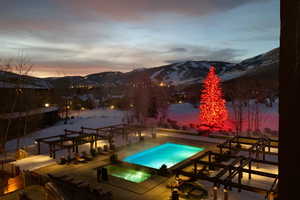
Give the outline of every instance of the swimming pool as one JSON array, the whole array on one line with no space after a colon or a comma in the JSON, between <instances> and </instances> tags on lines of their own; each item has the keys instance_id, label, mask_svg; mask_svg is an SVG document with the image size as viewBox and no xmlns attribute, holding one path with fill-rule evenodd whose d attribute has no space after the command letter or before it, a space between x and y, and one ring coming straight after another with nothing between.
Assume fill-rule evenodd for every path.
<instances>
[{"instance_id":1,"label":"swimming pool","mask_svg":"<svg viewBox=\"0 0 300 200\"><path fill-rule=\"evenodd\" d=\"M130 163L144 166L152 168L159 169L163 164L167 165L167 169L186 159L204 150L204 148L195 147L195 146L186 145L171 143L164 143L166 144L159 145L148 149L138 153L134 154L123 159L123 161Z\"/></svg>"},{"instance_id":2,"label":"swimming pool","mask_svg":"<svg viewBox=\"0 0 300 200\"><path fill-rule=\"evenodd\" d=\"M109 165L104 168L107 168L108 172L109 175L124 179L132 182L139 183L144 181L151 177L151 174L147 172L146 171L133 169L122 166L113 165Z\"/></svg>"}]
</instances>

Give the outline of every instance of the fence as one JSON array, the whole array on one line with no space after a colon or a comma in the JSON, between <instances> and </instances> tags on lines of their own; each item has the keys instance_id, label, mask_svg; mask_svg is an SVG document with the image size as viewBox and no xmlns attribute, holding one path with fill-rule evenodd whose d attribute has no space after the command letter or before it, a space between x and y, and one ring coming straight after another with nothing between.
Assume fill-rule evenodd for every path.
<instances>
[{"instance_id":1,"label":"fence","mask_svg":"<svg viewBox=\"0 0 300 200\"><path fill-rule=\"evenodd\" d=\"M9 163L14 161L16 160L0 160L0 172L3 172L7 174L11 177L14 177L19 175L20 174L20 170L19 167L15 166L16 165Z\"/></svg>"}]
</instances>

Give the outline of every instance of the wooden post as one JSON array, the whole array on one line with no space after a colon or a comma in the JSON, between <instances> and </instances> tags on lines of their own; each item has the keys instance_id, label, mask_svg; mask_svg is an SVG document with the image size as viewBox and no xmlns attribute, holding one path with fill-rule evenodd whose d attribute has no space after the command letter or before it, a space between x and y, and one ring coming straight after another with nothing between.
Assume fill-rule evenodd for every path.
<instances>
[{"instance_id":1,"label":"wooden post","mask_svg":"<svg viewBox=\"0 0 300 200\"><path fill-rule=\"evenodd\" d=\"M264 144L263 146L263 159L265 162L265 148L266 148Z\"/></svg>"},{"instance_id":2,"label":"wooden post","mask_svg":"<svg viewBox=\"0 0 300 200\"><path fill-rule=\"evenodd\" d=\"M268 195L268 200L274 200L273 192L270 192Z\"/></svg>"},{"instance_id":3,"label":"wooden post","mask_svg":"<svg viewBox=\"0 0 300 200\"><path fill-rule=\"evenodd\" d=\"M223 195L224 193L224 198L222 199L227 200L228 200L228 192L227 188L224 188L223 193L224 191Z\"/></svg>"},{"instance_id":4,"label":"wooden post","mask_svg":"<svg viewBox=\"0 0 300 200\"><path fill-rule=\"evenodd\" d=\"M52 157L52 146L50 142L49 147L49 156Z\"/></svg>"},{"instance_id":5,"label":"wooden post","mask_svg":"<svg viewBox=\"0 0 300 200\"><path fill-rule=\"evenodd\" d=\"M259 160L259 151L260 150L256 149L256 159ZM257 168L259 168L259 163L257 161Z\"/></svg>"},{"instance_id":6,"label":"wooden post","mask_svg":"<svg viewBox=\"0 0 300 200\"><path fill-rule=\"evenodd\" d=\"M69 146L68 149L68 157L71 157L71 150Z\"/></svg>"},{"instance_id":7,"label":"wooden post","mask_svg":"<svg viewBox=\"0 0 300 200\"><path fill-rule=\"evenodd\" d=\"M57 158L56 157L55 145L53 145L54 149L53 150L53 159Z\"/></svg>"},{"instance_id":8,"label":"wooden post","mask_svg":"<svg viewBox=\"0 0 300 200\"><path fill-rule=\"evenodd\" d=\"M76 151L75 150L75 146L77 146L77 140L76 139L72 139L72 145L73 143L72 148L72 152ZM75 144L75 145L74 146L74 144Z\"/></svg>"},{"instance_id":9,"label":"wooden post","mask_svg":"<svg viewBox=\"0 0 300 200\"><path fill-rule=\"evenodd\" d=\"M213 189L213 200L217 200L217 197L218 187L214 186Z\"/></svg>"},{"instance_id":10,"label":"wooden post","mask_svg":"<svg viewBox=\"0 0 300 200\"><path fill-rule=\"evenodd\" d=\"M249 167L249 173L248 176L249 174L248 178L250 181L251 177L251 165L252 161L250 161L249 164L248 169Z\"/></svg>"},{"instance_id":11,"label":"wooden post","mask_svg":"<svg viewBox=\"0 0 300 200\"><path fill-rule=\"evenodd\" d=\"M90 152L93 148L93 142L90 142Z\"/></svg>"},{"instance_id":12,"label":"wooden post","mask_svg":"<svg viewBox=\"0 0 300 200\"><path fill-rule=\"evenodd\" d=\"M95 149L97 149L98 136L95 136Z\"/></svg>"},{"instance_id":13,"label":"wooden post","mask_svg":"<svg viewBox=\"0 0 300 200\"><path fill-rule=\"evenodd\" d=\"M209 164L209 169L210 171L212 167L211 166L211 152L209 150L208 154Z\"/></svg>"},{"instance_id":14,"label":"wooden post","mask_svg":"<svg viewBox=\"0 0 300 200\"><path fill-rule=\"evenodd\" d=\"M243 160L240 161L240 166L244 165L243 164ZM243 173L241 173L241 177L243 177Z\"/></svg>"},{"instance_id":15,"label":"wooden post","mask_svg":"<svg viewBox=\"0 0 300 200\"><path fill-rule=\"evenodd\" d=\"M238 177L238 182L239 186L240 186L241 186L242 173L244 172L240 171ZM241 188L240 187L238 188L238 192L241 192Z\"/></svg>"},{"instance_id":16,"label":"wooden post","mask_svg":"<svg viewBox=\"0 0 300 200\"><path fill-rule=\"evenodd\" d=\"M79 152L78 143L76 141L75 148L75 152L78 153ZM73 152L74 152L74 151L73 150Z\"/></svg>"},{"instance_id":17,"label":"wooden post","mask_svg":"<svg viewBox=\"0 0 300 200\"><path fill-rule=\"evenodd\" d=\"M37 150L38 150L37 154L40 154L40 141L38 141L37 144Z\"/></svg>"}]
</instances>

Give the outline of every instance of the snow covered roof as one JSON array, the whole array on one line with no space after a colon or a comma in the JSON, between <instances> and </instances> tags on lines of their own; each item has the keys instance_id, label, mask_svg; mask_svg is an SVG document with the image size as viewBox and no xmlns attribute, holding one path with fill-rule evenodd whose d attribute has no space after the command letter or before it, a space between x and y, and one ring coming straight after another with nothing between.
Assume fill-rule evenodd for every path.
<instances>
[{"instance_id":1,"label":"snow covered roof","mask_svg":"<svg viewBox=\"0 0 300 200\"><path fill-rule=\"evenodd\" d=\"M0 119L12 119L19 118L23 117L28 116L39 114L55 111L59 109L57 106L51 106L53 107L48 107L36 109L26 112L20 112L8 113L0 114Z\"/></svg>"}]
</instances>

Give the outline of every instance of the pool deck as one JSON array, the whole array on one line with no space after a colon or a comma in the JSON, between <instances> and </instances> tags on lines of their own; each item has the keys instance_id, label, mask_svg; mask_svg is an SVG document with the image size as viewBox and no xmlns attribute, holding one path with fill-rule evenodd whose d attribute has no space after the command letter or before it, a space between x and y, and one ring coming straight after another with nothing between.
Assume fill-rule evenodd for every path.
<instances>
[{"instance_id":1,"label":"pool deck","mask_svg":"<svg viewBox=\"0 0 300 200\"><path fill-rule=\"evenodd\" d=\"M170 195L170 189L166 187L166 185L168 178L161 177L157 175L152 176L149 180L141 183L133 183L123 180L117 178L111 177L109 181L105 183L105 182L98 183L96 179L96 172L95 168L105 165L110 163L108 155L100 155L95 158L87 163L78 164L62 165L55 164L44 167L34 170L36 172L43 175L47 175L49 173L55 175L66 175L70 176L76 180L82 180L89 183L92 188L97 188L101 187L105 191L112 191L114 199L120 200L125 199L135 200L141 199L145 200L164 199ZM200 153L204 153L205 151L214 149L215 145L211 143L203 142L192 140L180 138L172 137L159 137L155 139L148 138L141 142L123 147L119 149L117 153L120 160L125 157L133 154L164 143L169 142L188 145L192 145L206 148Z\"/></svg>"},{"instance_id":2,"label":"pool deck","mask_svg":"<svg viewBox=\"0 0 300 200\"><path fill-rule=\"evenodd\" d=\"M78 164L62 165L54 164L34 170L36 172L43 175L47 175L49 173L55 175L67 175L75 179L74 182L81 181L88 182L92 188L101 188L105 191L111 191L113 194L113 199L122 200L168 200L171 194L170 189L166 187L167 183L172 180L174 180L174 176L167 178L156 175L153 176L148 180L141 183L134 183L114 177L109 177L109 182L102 182L98 183L96 179L96 172L95 168L110 164L109 155L100 155L87 163ZM216 144L211 141L205 141L197 140L190 138L174 137L168 136L159 136L155 139L147 136L144 141L120 147L117 152L119 160L122 160L123 158L136 153L164 143L169 142L200 147L204 147L205 149L197 154L198 156L207 151L218 151ZM233 192L229 192L230 200L237 200L241 199L246 200L259 199L263 200L265 196L244 190L239 194L235 188ZM272 180L265 178L253 175L255 178L250 181L246 178L247 174L246 173L241 182L267 188L272 184ZM259 169L253 166L254 169L272 173L277 173L278 169L268 166L260 165ZM205 181L200 181L208 190L211 199L212 194L212 183ZM219 200L222 199L223 197L220 189ZM186 170L192 170L190 165ZM180 165L187 161L183 161Z\"/></svg>"}]
</instances>

